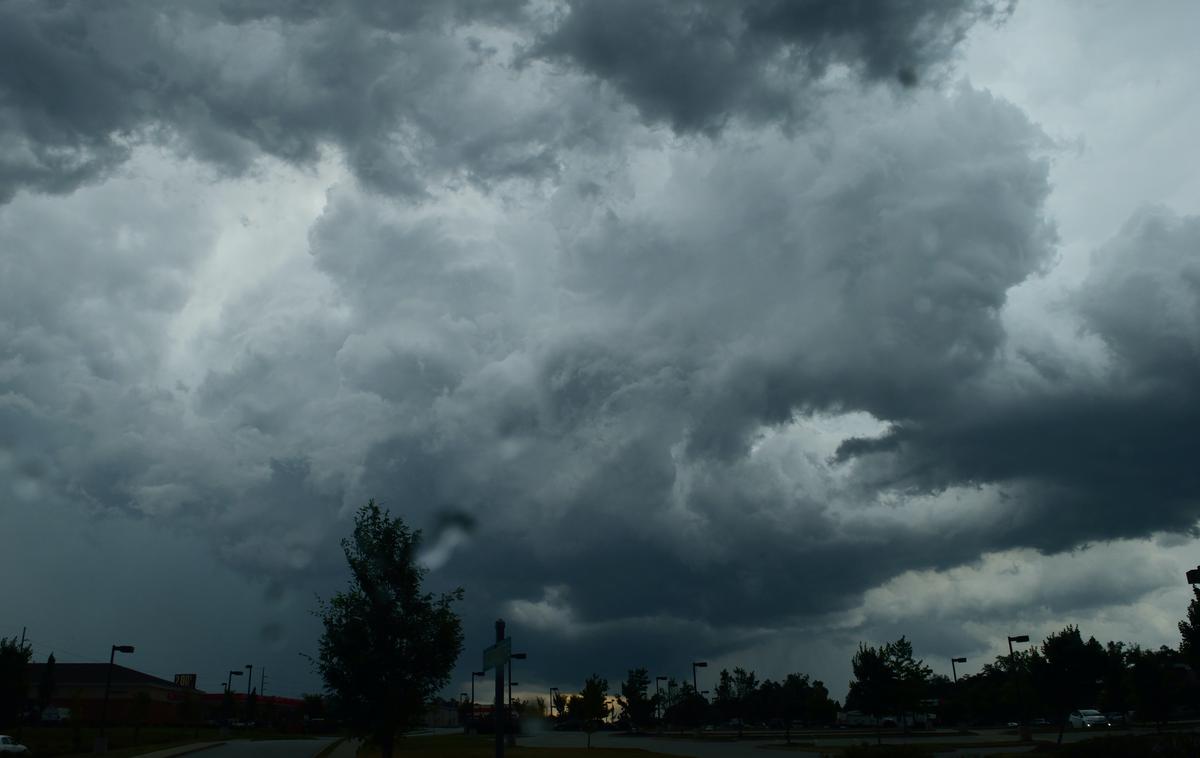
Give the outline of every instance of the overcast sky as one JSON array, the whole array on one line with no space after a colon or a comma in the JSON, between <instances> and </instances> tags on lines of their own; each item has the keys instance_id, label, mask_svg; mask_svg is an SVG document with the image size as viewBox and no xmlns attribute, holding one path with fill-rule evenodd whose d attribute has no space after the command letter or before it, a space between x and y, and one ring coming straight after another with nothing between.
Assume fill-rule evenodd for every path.
<instances>
[{"instance_id":1,"label":"overcast sky","mask_svg":"<svg viewBox=\"0 0 1200 758\"><path fill-rule=\"evenodd\" d=\"M593 670L615 682L632 666L687 679L692 660L740 666L774 677L806 671L844 697L854 646L906 636L938 672L963 655L971 672L1021 633L1039 638L1069 622L1100 638L1172 645L1189 596L1182 572L1199 562L1200 475L1195 437L1200 415L1200 52L1200 5L1192 2L862 3L837 2L524 2L203 0L189 3L0 0L0 552L4 636L28 630L38 659L101 660L114 643L138 646L126 663L162 676L194 671L208 691L246 663L267 671L267 694L317 690L319 681L299 655L316 651L315 598L345 586L339 545L357 507L373 496L427 535L430 589L464 586L465 652L446 695L463 691L499 616L530 659L517 667L518 693L577 689Z\"/></svg>"}]
</instances>

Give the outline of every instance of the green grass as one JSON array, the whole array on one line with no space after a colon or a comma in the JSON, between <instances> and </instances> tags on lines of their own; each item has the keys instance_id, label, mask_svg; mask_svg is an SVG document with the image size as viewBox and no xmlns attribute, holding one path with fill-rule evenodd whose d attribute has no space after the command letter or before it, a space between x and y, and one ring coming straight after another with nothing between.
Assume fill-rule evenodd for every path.
<instances>
[{"instance_id":1,"label":"green grass","mask_svg":"<svg viewBox=\"0 0 1200 758\"><path fill-rule=\"evenodd\" d=\"M407 737L396 743L396 756L404 758L444 758L450 756L457 758L494 758L494 735L449 735L443 736ZM539 748L519 745L515 747L506 747L505 755L517 758L673 758L664 754L629 748L567 748L563 747ZM379 748L365 746L358 751L358 758L380 758Z\"/></svg>"}]
</instances>

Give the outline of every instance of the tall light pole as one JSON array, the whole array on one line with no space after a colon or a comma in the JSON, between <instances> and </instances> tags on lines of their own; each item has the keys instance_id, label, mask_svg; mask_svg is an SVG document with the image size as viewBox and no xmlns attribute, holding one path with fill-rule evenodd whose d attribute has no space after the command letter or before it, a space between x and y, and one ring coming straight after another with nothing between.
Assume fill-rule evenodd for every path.
<instances>
[{"instance_id":1,"label":"tall light pole","mask_svg":"<svg viewBox=\"0 0 1200 758\"><path fill-rule=\"evenodd\" d=\"M115 652L121 652L127 654L132 654L135 650L134 646L130 645L112 645L110 653L110 664L107 671L100 727L100 740L103 741L103 751L107 746L105 736L106 719L108 706L112 672L114 666Z\"/></svg>"},{"instance_id":2,"label":"tall light pole","mask_svg":"<svg viewBox=\"0 0 1200 758\"><path fill-rule=\"evenodd\" d=\"M1029 635L1016 635L1007 637L1010 654L1010 663L1013 667L1014 673L1017 677L1017 695L1022 704L1022 718L1019 730L1020 740L1025 741L1032 738L1028 730L1026 714L1027 706L1021 692L1021 676L1016 670L1013 646L1013 642L1024 643L1029 643Z\"/></svg>"},{"instance_id":3,"label":"tall light pole","mask_svg":"<svg viewBox=\"0 0 1200 758\"><path fill-rule=\"evenodd\" d=\"M247 697L248 699L251 692L253 665L248 663L245 667L247 670Z\"/></svg>"},{"instance_id":4,"label":"tall light pole","mask_svg":"<svg viewBox=\"0 0 1200 758\"><path fill-rule=\"evenodd\" d=\"M232 676L243 676L244 672L237 670L230 670L227 679L226 690L231 692Z\"/></svg>"},{"instance_id":5,"label":"tall light pole","mask_svg":"<svg viewBox=\"0 0 1200 758\"><path fill-rule=\"evenodd\" d=\"M655 682L656 692L656 701L658 705L659 717L661 721L663 715L663 711L661 697L661 693L659 683L661 681L667 681L669 677L663 676L656 676Z\"/></svg>"},{"instance_id":6,"label":"tall light pole","mask_svg":"<svg viewBox=\"0 0 1200 758\"><path fill-rule=\"evenodd\" d=\"M953 680L956 684L957 680L956 670L955 663L964 663L968 660L964 657L958 657L954 658L951 658L952 668Z\"/></svg>"},{"instance_id":7,"label":"tall light pole","mask_svg":"<svg viewBox=\"0 0 1200 758\"><path fill-rule=\"evenodd\" d=\"M707 667L708 663L705 661L692 661L693 677L693 689L698 692L696 669L699 667Z\"/></svg>"},{"instance_id":8,"label":"tall light pole","mask_svg":"<svg viewBox=\"0 0 1200 758\"><path fill-rule=\"evenodd\" d=\"M508 703L510 710L512 706L512 687L514 683L512 680L512 659L518 659L523 660L527 659L527 653L512 653L508 665Z\"/></svg>"},{"instance_id":9,"label":"tall light pole","mask_svg":"<svg viewBox=\"0 0 1200 758\"><path fill-rule=\"evenodd\" d=\"M486 671L473 671L471 674L471 718L474 719L476 715L475 682L476 677L481 677L486 676Z\"/></svg>"}]
</instances>

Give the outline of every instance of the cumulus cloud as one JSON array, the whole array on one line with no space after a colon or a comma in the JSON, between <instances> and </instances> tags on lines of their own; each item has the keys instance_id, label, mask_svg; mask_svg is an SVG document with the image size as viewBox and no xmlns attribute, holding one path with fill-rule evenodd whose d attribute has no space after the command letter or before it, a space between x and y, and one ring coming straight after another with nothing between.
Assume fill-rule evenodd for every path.
<instances>
[{"instance_id":1,"label":"cumulus cloud","mask_svg":"<svg viewBox=\"0 0 1200 758\"><path fill-rule=\"evenodd\" d=\"M772 647L772 635L802 629L849 635L886 626L897 593L948 603L921 587L976 586L995 573L994 559L1193 527L1199 501L1186 450L1196 419L1197 221L1157 209L1140 214L1096 254L1091 273L1063 308L1100 354L1033 354L1005 331L1011 291L1055 265L1056 227L1045 211L1055 146L1021 110L981 88L937 80L967 26L1005 11L987 3L913 5L664 3L642 9L618 3L280 3L265 1L162 7L139 4L0 4L0 55L35 64L0 70L0 468L10 501L29 515L45 500L200 535L226 565L278 587L327 586L350 512L372 496L427 533L424 561L437 585L468 587L468 629L485 629L500 611L558 661L575 652L615 668L680 655L680 639L719 656ZM1121 585L1131 596L1150 591L1162 566L1149 565ZM277 645L291 625L273 617L256 623L257 637ZM1075 574L1043 598L1059 606L1083 579Z\"/></svg>"},{"instance_id":2,"label":"cumulus cloud","mask_svg":"<svg viewBox=\"0 0 1200 758\"><path fill-rule=\"evenodd\" d=\"M647 119L666 122L679 132L717 132L730 120L740 117L759 122L789 122L810 109L822 79L838 66L867 81L892 80L910 87L925 77L937 77L968 29L983 19L1003 19L1012 4L980 1L876 5L825 1L785 2L774 0L747 3L697 2L642 3L635 0L609 2L569 1L563 20L539 38L528 56L569 63L619 90Z\"/></svg>"}]
</instances>

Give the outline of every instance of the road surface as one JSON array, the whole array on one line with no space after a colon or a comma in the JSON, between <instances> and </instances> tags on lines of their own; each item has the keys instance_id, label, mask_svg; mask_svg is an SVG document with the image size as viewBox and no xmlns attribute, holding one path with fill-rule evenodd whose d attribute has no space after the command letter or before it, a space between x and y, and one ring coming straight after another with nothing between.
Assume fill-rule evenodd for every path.
<instances>
[{"instance_id":1,"label":"road surface","mask_svg":"<svg viewBox=\"0 0 1200 758\"><path fill-rule=\"evenodd\" d=\"M219 746L202 750L193 754L194 758L312 758L332 742L333 738L322 738L320 739L294 740L264 740L260 741L242 740L234 740Z\"/></svg>"}]
</instances>

